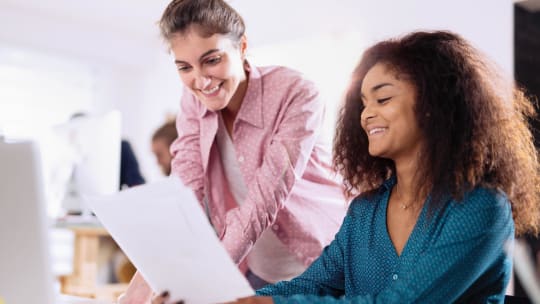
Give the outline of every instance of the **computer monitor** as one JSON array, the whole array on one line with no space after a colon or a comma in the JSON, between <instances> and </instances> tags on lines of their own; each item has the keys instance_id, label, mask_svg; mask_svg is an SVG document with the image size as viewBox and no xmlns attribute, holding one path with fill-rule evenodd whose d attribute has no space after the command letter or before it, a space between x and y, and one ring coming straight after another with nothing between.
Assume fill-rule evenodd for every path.
<instances>
[{"instance_id":1,"label":"computer monitor","mask_svg":"<svg viewBox=\"0 0 540 304\"><path fill-rule=\"evenodd\" d=\"M0 249L0 298L6 303L53 303L53 278L50 266L50 257L47 236L48 227L46 219L42 169L37 145L31 141L9 142L0 137Z\"/></svg>"},{"instance_id":2,"label":"computer monitor","mask_svg":"<svg viewBox=\"0 0 540 304\"><path fill-rule=\"evenodd\" d=\"M121 116L118 110L99 115L87 115L73 119L67 123L54 127L54 134L72 150L72 171L62 203L62 208L72 214L83 213L88 210L83 202L85 197L115 193L119 190L121 145Z\"/></svg>"},{"instance_id":3,"label":"computer monitor","mask_svg":"<svg viewBox=\"0 0 540 304\"><path fill-rule=\"evenodd\" d=\"M83 304L99 304L104 302L62 295L54 289L54 275L52 270L48 235L50 224L47 220L44 187L44 180L41 159L38 146L34 141L27 140L21 141L7 140L0 135L0 284L0 303Z\"/></svg>"}]
</instances>

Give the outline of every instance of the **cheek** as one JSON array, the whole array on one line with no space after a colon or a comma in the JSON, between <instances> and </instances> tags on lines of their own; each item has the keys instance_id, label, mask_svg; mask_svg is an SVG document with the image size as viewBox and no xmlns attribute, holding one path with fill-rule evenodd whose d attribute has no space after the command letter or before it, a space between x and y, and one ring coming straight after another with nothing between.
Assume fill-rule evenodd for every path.
<instances>
[{"instance_id":1,"label":"cheek","mask_svg":"<svg viewBox=\"0 0 540 304\"><path fill-rule=\"evenodd\" d=\"M189 89L191 89L192 77L183 73L180 73L180 79L183 85Z\"/></svg>"},{"instance_id":2,"label":"cheek","mask_svg":"<svg viewBox=\"0 0 540 304\"><path fill-rule=\"evenodd\" d=\"M415 112L410 111L407 116L406 119L405 123L409 126L409 129L413 132L418 133L420 130L418 123L418 122L414 113Z\"/></svg>"},{"instance_id":3,"label":"cheek","mask_svg":"<svg viewBox=\"0 0 540 304\"><path fill-rule=\"evenodd\" d=\"M223 64L219 64L216 66L212 66L207 68L207 73L212 76L220 79L229 78L233 75L234 75L234 71L229 64L225 63L221 63Z\"/></svg>"},{"instance_id":4,"label":"cheek","mask_svg":"<svg viewBox=\"0 0 540 304\"><path fill-rule=\"evenodd\" d=\"M422 133L415 120L411 119L407 119L402 121L401 125L404 133L402 138L409 144L415 144L420 141L420 140L423 136Z\"/></svg>"},{"instance_id":5,"label":"cheek","mask_svg":"<svg viewBox=\"0 0 540 304\"><path fill-rule=\"evenodd\" d=\"M229 61L228 63L223 65L222 68L221 72L224 77L232 79L235 81L239 81L237 80L245 76L245 72L243 62L237 59L237 60L233 61Z\"/></svg>"}]
</instances>

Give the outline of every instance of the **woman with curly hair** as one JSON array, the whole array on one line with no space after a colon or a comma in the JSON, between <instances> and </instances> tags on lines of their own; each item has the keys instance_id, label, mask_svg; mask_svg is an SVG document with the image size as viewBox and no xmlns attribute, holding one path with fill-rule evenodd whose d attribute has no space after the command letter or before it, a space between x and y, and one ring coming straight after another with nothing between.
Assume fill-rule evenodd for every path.
<instances>
[{"instance_id":1,"label":"woman with curly hair","mask_svg":"<svg viewBox=\"0 0 540 304\"><path fill-rule=\"evenodd\" d=\"M438 303L462 302L473 303L502 302L511 271L511 259L503 247L513 241L514 231L519 235L527 231L538 232L540 189L539 165L527 119L534 114L533 107L523 94L503 80L477 50L456 34L445 32L415 32L401 38L380 42L366 51L355 71L338 124L335 142L334 164L343 175L349 193L359 191L360 195L352 202L343 224L335 239L303 274L289 282L281 282L258 290L258 295L268 295L273 297L254 297L239 301L245 303Z\"/></svg>"}]
</instances>

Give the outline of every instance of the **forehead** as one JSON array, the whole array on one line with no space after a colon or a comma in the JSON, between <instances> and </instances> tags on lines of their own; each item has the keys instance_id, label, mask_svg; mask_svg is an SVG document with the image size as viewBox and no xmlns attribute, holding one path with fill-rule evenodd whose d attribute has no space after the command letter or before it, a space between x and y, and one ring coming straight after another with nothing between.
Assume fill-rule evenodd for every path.
<instances>
[{"instance_id":1,"label":"forehead","mask_svg":"<svg viewBox=\"0 0 540 304\"><path fill-rule=\"evenodd\" d=\"M361 90L363 94L370 93L370 90L377 85L383 83L389 83L395 85L399 85L402 81L398 79L395 71L389 68L387 64L377 63L372 68L368 70L362 81L362 85Z\"/></svg>"},{"instance_id":2,"label":"forehead","mask_svg":"<svg viewBox=\"0 0 540 304\"><path fill-rule=\"evenodd\" d=\"M232 39L225 35L219 34L214 34L210 36L202 36L199 31L193 29L189 29L182 33L177 33L173 35L169 41L172 53L173 53L177 60L183 60L190 59L190 57L198 57L208 51L213 49L228 50L233 47L233 43Z\"/></svg>"}]
</instances>

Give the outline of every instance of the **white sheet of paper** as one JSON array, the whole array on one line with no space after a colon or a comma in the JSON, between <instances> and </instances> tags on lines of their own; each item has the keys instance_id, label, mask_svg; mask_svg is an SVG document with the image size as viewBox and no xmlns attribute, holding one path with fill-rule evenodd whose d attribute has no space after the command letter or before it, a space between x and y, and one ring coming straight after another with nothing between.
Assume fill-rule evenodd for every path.
<instances>
[{"instance_id":1,"label":"white sheet of paper","mask_svg":"<svg viewBox=\"0 0 540 304\"><path fill-rule=\"evenodd\" d=\"M530 254L530 252L527 243L523 240L517 238L514 242L513 254L514 270L520 280L522 286L533 303L540 303L540 280L539 274L536 273L536 269L534 261ZM511 253L512 248L506 248Z\"/></svg>"},{"instance_id":2,"label":"white sheet of paper","mask_svg":"<svg viewBox=\"0 0 540 304\"><path fill-rule=\"evenodd\" d=\"M171 177L162 181L136 187L122 191L117 194L89 199L89 204L98 218L131 261L156 292L168 290L173 300L183 300L188 304L225 302L252 295L254 292L245 278L240 272L221 244L201 207L190 189L184 186L178 178Z\"/></svg>"}]
</instances>

